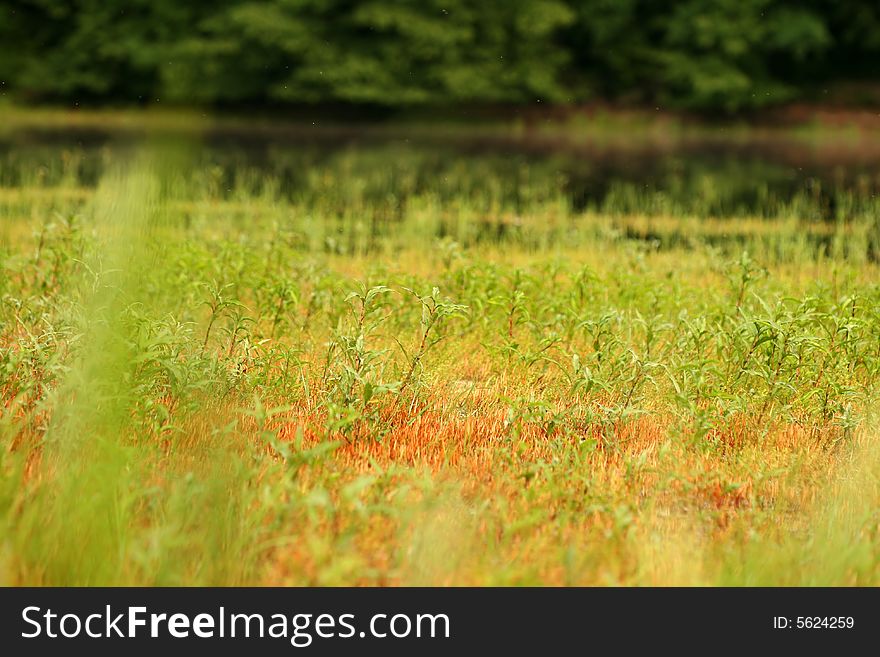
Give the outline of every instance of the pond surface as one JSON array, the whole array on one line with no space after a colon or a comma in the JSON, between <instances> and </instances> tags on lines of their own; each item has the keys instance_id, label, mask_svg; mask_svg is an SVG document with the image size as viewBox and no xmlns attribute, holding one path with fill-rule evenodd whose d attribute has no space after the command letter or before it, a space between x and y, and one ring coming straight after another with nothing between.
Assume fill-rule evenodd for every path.
<instances>
[{"instance_id":1,"label":"pond surface","mask_svg":"<svg viewBox=\"0 0 880 657\"><path fill-rule=\"evenodd\" d=\"M191 151L194 164L190 167L202 192L223 200L256 195L283 201L331 200L340 208L385 207L403 213L410 198L430 196L440 203L462 202L486 209L524 214L543 204L558 203L573 212L594 211L615 214L676 215L716 217L777 217L796 213L809 220L836 220L875 211L880 181L880 143L771 137L742 141L711 137L660 142L645 140L593 142L565 138L564 134L552 138L458 137L423 130L418 136L397 136L387 127L380 133L356 126L314 132L305 127L283 130L214 130L197 137L170 137L171 141L184 142ZM108 167L129 156L140 142L136 135L97 130L28 130L0 133L0 187L95 187Z\"/></svg>"}]
</instances>

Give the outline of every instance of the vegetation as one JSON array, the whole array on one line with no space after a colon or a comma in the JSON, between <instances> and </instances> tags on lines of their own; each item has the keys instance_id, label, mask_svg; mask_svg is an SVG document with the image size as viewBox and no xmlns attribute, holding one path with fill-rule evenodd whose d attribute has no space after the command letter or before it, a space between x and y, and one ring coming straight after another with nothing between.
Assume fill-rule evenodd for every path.
<instances>
[{"instance_id":1,"label":"vegetation","mask_svg":"<svg viewBox=\"0 0 880 657\"><path fill-rule=\"evenodd\" d=\"M62 3L43 0L4 0L0 5L0 91L22 101L61 101L67 103L294 105L322 103L408 108L425 105L521 103L570 104L587 100L608 99L719 111L751 109L805 97L827 100L829 85L859 81L878 82L875 63L880 55L880 9L871 0L682 0L671 6L647 0L429 0L220 0L210 3L183 3L170 0L78 0Z\"/></svg>"},{"instance_id":2,"label":"vegetation","mask_svg":"<svg viewBox=\"0 0 880 657\"><path fill-rule=\"evenodd\" d=\"M818 192L816 183L783 197L767 191L751 196L728 175L667 178L661 189L619 181L595 204L579 199L555 163L526 163L514 157L441 159L402 145L365 149L276 151L258 168L178 139L142 147L8 150L0 163L0 582L7 584L370 584L880 584L877 535L880 488L874 406L880 374L880 289L878 281L878 203L869 179Z\"/></svg>"}]
</instances>

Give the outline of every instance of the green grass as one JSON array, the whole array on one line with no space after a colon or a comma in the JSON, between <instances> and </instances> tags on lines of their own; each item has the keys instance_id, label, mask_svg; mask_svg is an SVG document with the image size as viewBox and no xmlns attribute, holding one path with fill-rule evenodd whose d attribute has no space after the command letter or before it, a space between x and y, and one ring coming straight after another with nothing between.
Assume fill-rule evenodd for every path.
<instances>
[{"instance_id":1,"label":"green grass","mask_svg":"<svg viewBox=\"0 0 880 657\"><path fill-rule=\"evenodd\" d=\"M0 403L0 582L31 585L362 584L701 584L877 584L878 473L874 403L880 366L880 289L876 262L877 208L869 190L833 189L834 216L821 196L765 197L746 214L716 200L744 183L720 179L675 191L625 188L584 209L572 203L554 165L435 158L405 148L273 156L274 169L205 160L199 146L161 144L98 154L76 149L35 162L31 153L10 151L0 167Z\"/></svg>"}]
</instances>

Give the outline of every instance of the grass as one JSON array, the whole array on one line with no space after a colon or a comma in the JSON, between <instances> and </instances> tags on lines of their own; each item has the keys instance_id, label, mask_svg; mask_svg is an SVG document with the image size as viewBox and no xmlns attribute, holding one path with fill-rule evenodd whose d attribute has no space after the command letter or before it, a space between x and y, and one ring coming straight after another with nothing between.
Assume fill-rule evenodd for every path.
<instances>
[{"instance_id":1,"label":"grass","mask_svg":"<svg viewBox=\"0 0 880 657\"><path fill-rule=\"evenodd\" d=\"M0 170L0 441L0 583L12 585L531 585L877 585L880 484L874 400L880 371L880 291L876 261L877 207L871 193L835 192L836 215L808 192L784 201L767 199L749 215L716 213L718 193L672 195L629 187L593 207L576 208L553 170L520 167L512 181L464 160L447 165L347 151L338 159L261 172L204 163L197 147L158 145L103 154L97 165L75 149L34 166L26 154L7 156Z\"/></svg>"}]
</instances>

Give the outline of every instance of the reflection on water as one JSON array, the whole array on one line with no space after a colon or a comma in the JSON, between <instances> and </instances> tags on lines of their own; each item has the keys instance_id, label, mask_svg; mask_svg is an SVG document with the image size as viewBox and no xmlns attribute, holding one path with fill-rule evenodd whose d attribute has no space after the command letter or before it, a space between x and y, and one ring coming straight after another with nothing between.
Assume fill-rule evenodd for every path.
<instances>
[{"instance_id":1,"label":"reflection on water","mask_svg":"<svg viewBox=\"0 0 880 657\"><path fill-rule=\"evenodd\" d=\"M872 208L880 183L880 149L867 144L843 145L828 142L819 147L797 140L767 139L745 143L703 139L661 144L650 142L592 144L561 139L510 139L500 138L432 139L429 134L410 139L364 134L353 128L312 135L305 130L274 133L215 132L205 135L197 161L208 182L204 191L225 199L242 193L275 195L280 200L306 200L317 195L332 195L337 203L394 207L400 213L410 197L430 194L440 202L467 201L521 213L550 199L564 203L574 212L589 210L614 213L677 214L718 217L741 216L774 217L793 208L815 219L835 219ZM122 157L137 143L133 135L123 136L92 130L67 131L29 130L0 138L0 186L95 186L105 168Z\"/></svg>"},{"instance_id":2,"label":"reflection on water","mask_svg":"<svg viewBox=\"0 0 880 657\"><path fill-rule=\"evenodd\" d=\"M190 160L194 163L174 196L189 200L176 208L182 226L198 222L244 228L256 221L275 221L304 250L343 254L387 252L420 242L450 241L462 247L510 242L529 249L572 247L591 241L624 240L659 248L714 248L730 254L746 249L772 260L800 262L824 256L880 260L880 149L873 143L778 138L735 140L712 137L663 141L648 139L589 141L554 136L510 139L497 136L458 138L453 134L425 131L409 137L351 127L311 132L307 128L276 131L213 130L203 133ZM0 135L0 217L29 219L78 213L106 171L130 159L142 141L135 133L31 130Z\"/></svg>"}]
</instances>

